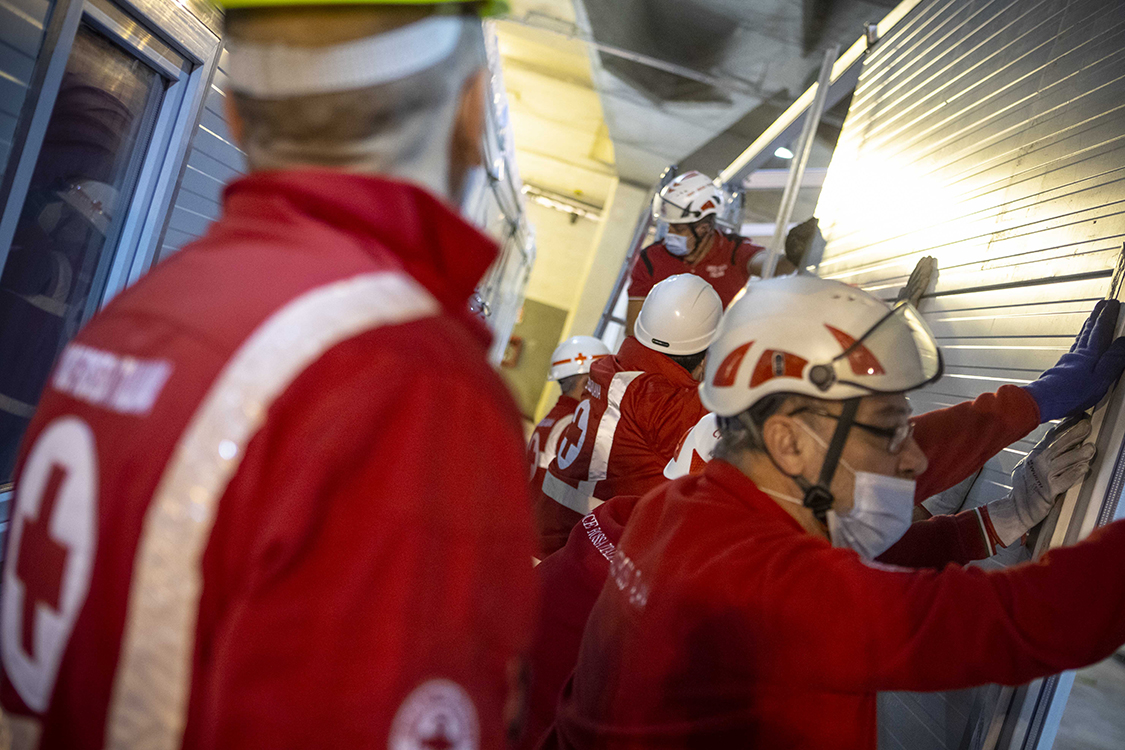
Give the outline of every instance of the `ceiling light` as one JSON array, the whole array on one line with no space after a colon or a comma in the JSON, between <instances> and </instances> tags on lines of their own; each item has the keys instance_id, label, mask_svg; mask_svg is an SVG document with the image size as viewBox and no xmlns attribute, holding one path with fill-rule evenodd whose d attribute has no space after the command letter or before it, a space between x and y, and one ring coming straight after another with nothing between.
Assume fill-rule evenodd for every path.
<instances>
[{"instance_id":1,"label":"ceiling light","mask_svg":"<svg viewBox=\"0 0 1125 750\"><path fill-rule=\"evenodd\" d=\"M792 159L794 155L790 149L786 147L780 147L774 151L774 156L783 159Z\"/></svg>"}]
</instances>

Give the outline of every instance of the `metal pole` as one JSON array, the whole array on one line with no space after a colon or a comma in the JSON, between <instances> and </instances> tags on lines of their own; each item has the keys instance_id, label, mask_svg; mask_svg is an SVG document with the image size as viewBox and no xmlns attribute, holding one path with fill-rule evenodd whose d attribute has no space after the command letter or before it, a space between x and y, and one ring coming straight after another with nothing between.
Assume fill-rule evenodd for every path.
<instances>
[{"instance_id":1,"label":"metal pole","mask_svg":"<svg viewBox=\"0 0 1125 750\"><path fill-rule=\"evenodd\" d=\"M650 202L646 203L639 218L624 261L613 289L593 334L597 339L602 337L611 319L618 299L627 281L633 258L640 248L653 220ZM670 165L663 172L652 194L657 193L677 176L679 169L677 165ZM608 220L608 213L604 213L603 220Z\"/></svg>"},{"instance_id":2,"label":"metal pole","mask_svg":"<svg viewBox=\"0 0 1125 750\"><path fill-rule=\"evenodd\" d=\"M814 98L805 115L797 153L794 155L778 215L776 228L763 271L763 278L770 278L774 275L779 258L784 251L784 246L788 225L791 219L818 126L823 114L824 107L831 81L832 70L839 53L839 45L833 45L825 52Z\"/></svg>"}]
</instances>

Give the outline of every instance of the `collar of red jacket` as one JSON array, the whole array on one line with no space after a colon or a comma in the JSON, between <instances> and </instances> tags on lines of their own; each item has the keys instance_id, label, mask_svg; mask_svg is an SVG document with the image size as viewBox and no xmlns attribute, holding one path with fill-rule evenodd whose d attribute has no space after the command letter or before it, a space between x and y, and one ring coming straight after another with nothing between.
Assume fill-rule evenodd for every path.
<instances>
[{"instance_id":1,"label":"collar of red jacket","mask_svg":"<svg viewBox=\"0 0 1125 750\"><path fill-rule=\"evenodd\" d=\"M712 482L741 504L748 507L755 512L770 516L773 520L786 523L802 533L807 533L802 526L771 497L758 488L754 481L733 465L721 459L713 459L708 462L701 475L708 481ZM691 476L677 481L690 483Z\"/></svg>"},{"instance_id":2,"label":"collar of red jacket","mask_svg":"<svg viewBox=\"0 0 1125 750\"><path fill-rule=\"evenodd\" d=\"M569 413L573 413L579 402L578 400L564 393L560 395L555 405L550 412L559 412L561 417Z\"/></svg>"},{"instance_id":3,"label":"collar of red jacket","mask_svg":"<svg viewBox=\"0 0 1125 750\"><path fill-rule=\"evenodd\" d=\"M224 193L227 213L253 212L258 219L275 210L291 221L294 211L350 235L374 253L390 252L399 259L405 271L423 285L446 309L464 319L472 318L466 311L467 302L486 270L498 256L497 244L457 215L449 206L420 187L380 177L334 170L313 168L253 173L228 185Z\"/></svg>"},{"instance_id":4,"label":"collar of red jacket","mask_svg":"<svg viewBox=\"0 0 1125 750\"><path fill-rule=\"evenodd\" d=\"M688 388L697 388L699 384L684 368L665 355L646 347L631 335L624 340L617 355L613 359L619 371L639 371L660 374L678 386ZM594 367L599 365L595 362Z\"/></svg>"}]
</instances>

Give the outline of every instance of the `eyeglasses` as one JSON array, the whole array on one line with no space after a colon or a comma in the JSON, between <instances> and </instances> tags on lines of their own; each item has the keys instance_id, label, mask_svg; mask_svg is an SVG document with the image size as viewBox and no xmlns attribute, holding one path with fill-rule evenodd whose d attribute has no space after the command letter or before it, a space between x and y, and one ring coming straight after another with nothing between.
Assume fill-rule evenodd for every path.
<instances>
[{"instance_id":1,"label":"eyeglasses","mask_svg":"<svg viewBox=\"0 0 1125 750\"><path fill-rule=\"evenodd\" d=\"M855 421L851 424L870 433L888 440L887 452L892 455L897 455L901 452L907 441L913 435L914 429L913 422L908 421L895 427L881 427ZM793 411L787 416L795 416L801 413L806 412L833 419L839 420L841 415L832 413L809 406L804 406Z\"/></svg>"}]
</instances>

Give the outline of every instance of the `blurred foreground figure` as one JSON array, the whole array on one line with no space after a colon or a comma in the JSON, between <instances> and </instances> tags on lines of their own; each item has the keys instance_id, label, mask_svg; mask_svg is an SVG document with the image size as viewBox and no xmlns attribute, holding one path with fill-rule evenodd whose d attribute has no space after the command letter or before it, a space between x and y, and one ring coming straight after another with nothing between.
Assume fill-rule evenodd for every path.
<instances>
[{"instance_id":1,"label":"blurred foreground figure","mask_svg":"<svg viewBox=\"0 0 1125 750\"><path fill-rule=\"evenodd\" d=\"M493 243L459 218L452 207L480 158L485 86L480 18L451 3L268 8L263 0L232 0L227 18L236 138L244 145L253 174L227 187L223 216L208 233L109 304L63 352L21 450L0 611L5 726L17 748L498 748L519 705L510 689L533 617L531 544L521 426L507 392L486 362L488 334L468 310L467 299L497 253Z\"/></svg>"},{"instance_id":2,"label":"blurred foreground figure","mask_svg":"<svg viewBox=\"0 0 1125 750\"><path fill-rule=\"evenodd\" d=\"M607 581L588 618L573 678L563 690L555 725L543 747L590 748L758 747L875 749L877 690L949 690L990 682L1012 684L1097 662L1125 641L1125 522L1112 523L1073 548L1053 550L1040 562L989 573L973 568L910 570L874 562L916 529L930 529L934 521L910 524L917 492L927 476L928 456L915 438L905 394L939 379L943 362L931 333L909 303L890 308L865 292L840 283L803 276L753 282L727 313L711 347L700 397L716 416L720 441L701 473L665 484L623 511L629 522L612 552ZM1002 544L1011 544L1048 513L1056 496L1084 476L1093 457L1088 424L1066 422L1048 434L1016 472L1012 496L983 515ZM1099 304L1069 354L1026 389L1045 420L1093 407L1121 374L1123 340L1110 343L1117 308Z\"/></svg>"}]
</instances>

